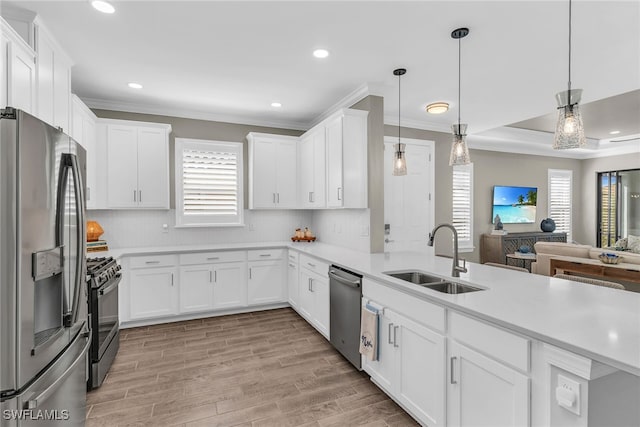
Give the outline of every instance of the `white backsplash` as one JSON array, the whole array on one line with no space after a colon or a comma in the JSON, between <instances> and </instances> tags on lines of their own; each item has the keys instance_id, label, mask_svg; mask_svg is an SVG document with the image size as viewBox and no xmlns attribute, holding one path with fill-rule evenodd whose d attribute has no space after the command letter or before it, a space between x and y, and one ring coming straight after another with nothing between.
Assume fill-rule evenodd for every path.
<instances>
[{"instance_id":1,"label":"white backsplash","mask_svg":"<svg viewBox=\"0 0 640 427\"><path fill-rule=\"evenodd\" d=\"M370 214L369 209L338 209L334 210L321 210L313 211L312 218L312 230L318 238L318 241L348 248L363 252L370 252Z\"/></svg>"},{"instance_id":2,"label":"white backsplash","mask_svg":"<svg viewBox=\"0 0 640 427\"><path fill-rule=\"evenodd\" d=\"M100 238L107 241L110 248L187 245L256 242L285 241L292 236L296 228L312 227L312 215L310 211L297 210L267 211L244 210L245 226L241 227L212 227L190 228L175 228L175 210L171 210L93 210L87 211L87 219L99 222L105 232ZM164 233L163 224L168 225Z\"/></svg>"}]
</instances>

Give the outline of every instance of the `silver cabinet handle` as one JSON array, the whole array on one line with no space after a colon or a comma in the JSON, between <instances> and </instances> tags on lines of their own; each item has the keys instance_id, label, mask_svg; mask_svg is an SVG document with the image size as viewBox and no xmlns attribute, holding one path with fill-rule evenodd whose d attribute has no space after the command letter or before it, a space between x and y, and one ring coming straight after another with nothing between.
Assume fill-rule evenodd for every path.
<instances>
[{"instance_id":1,"label":"silver cabinet handle","mask_svg":"<svg viewBox=\"0 0 640 427\"><path fill-rule=\"evenodd\" d=\"M289 265L289 267L293 268L297 267L293 264L291 263L287 264Z\"/></svg>"},{"instance_id":2,"label":"silver cabinet handle","mask_svg":"<svg viewBox=\"0 0 640 427\"><path fill-rule=\"evenodd\" d=\"M145 264L158 264L161 262L159 261L146 261Z\"/></svg>"},{"instance_id":3,"label":"silver cabinet handle","mask_svg":"<svg viewBox=\"0 0 640 427\"><path fill-rule=\"evenodd\" d=\"M209 257L205 259L209 260L217 260L220 258L218 257Z\"/></svg>"},{"instance_id":4,"label":"silver cabinet handle","mask_svg":"<svg viewBox=\"0 0 640 427\"><path fill-rule=\"evenodd\" d=\"M213 281L212 275L212 271L210 269L209 274L210 272L209 277L210 275L209 280L211 284Z\"/></svg>"},{"instance_id":5,"label":"silver cabinet handle","mask_svg":"<svg viewBox=\"0 0 640 427\"><path fill-rule=\"evenodd\" d=\"M311 194L311 201L312 203L315 202L315 192L312 191Z\"/></svg>"},{"instance_id":6,"label":"silver cabinet handle","mask_svg":"<svg viewBox=\"0 0 640 427\"><path fill-rule=\"evenodd\" d=\"M171 285L173 288L174 284L174 275L175 274L171 273Z\"/></svg>"},{"instance_id":7,"label":"silver cabinet handle","mask_svg":"<svg viewBox=\"0 0 640 427\"><path fill-rule=\"evenodd\" d=\"M277 202L279 205L280 201L279 193L275 193L277 194Z\"/></svg>"},{"instance_id":8,"label":"silver cabinet handle","mask_svg":"<svg viewBox=\"0 0 640 427\"><path fill-rule=\"evenodd\" d=\"M450 383L453 384L457 384L457 381L454 380L454 368L455 360L458 358L454 356L450 358Z\"/></svg>"},{"instance_id":9,"label":"silver cabinet handle","mask_svg":"<svg viewBox=\"0 0 640 427\"><path fill-rule=\"evenodd\" d=\"M337 198L338 200L342 200L342 194L341 196L342 188L343 187L338 187L337 190Z\"/></svg>"},{"instance_id":10,"label":"silver cabinet handle","mask_svg":"<svg viewBox=\"0 0 640 427\"><path fill-rule=\"evenodd\" d=\"M91 199L90 192L90 187L87 187L86 190L86 199L89 200Z\"/></svg>"},{"instance_id":11,"label":"silver cabinet handle","mask_svg":"<svg viewBox=\"0 0 640 427\"><path fill-rule=\"evenodd\" d=\"M274 205L276 202L276 193L272 193L272 198Z\"/></svg>"},{"instance_id":12,"label":"silver cabinet handle","mask_svg":"<svg viewBox=\"0 0 640 427\"><path fill-rule=\"evenodd\" d=\"M312 292L314 292L313 287L313 279L311 278L309 278L309 290Z\"/></svg>"},{"instance_id":13,"label":"silver cabinet handle","mask_svg":"<svg viewBox=\"0 0 640 427\"><path fill-rule=\"evenodd\" d=\"M393 343L396 348L400 346L397 343L397 331L399 328L399 326L394 326L394 338Z\"/></svg>"},{"instance_id":14,"label":"silver cabinet handle","mask_svg":"<svg viewBox=\"0 0 640 427\"><path fill-rule=\"evenodd\" d=\"M252 279L252 268L249 268L249 279Z\"/></svg>"},{"instance_id":15,"label":"silver cabinet handle","mask_svg":"<svg viewBox=\"0 0 640 427\"><path fill-rule=\"evenodd\" d=\"M139 202L142 203L142 192L143 191L139 190Z\"/></svg>"},{"instance_id":16,"label":"silver cabinet handle","mask_svg":"<svg viewBox=\"0 0 640 427\"><path fill-rule=\"evenodd\" d=\"M273 254L260 254L260 257L269 257Z\"/></svg>"},{"instance_id":17,"label":"silver cabinet handle","mask_svg":"<svg viewBox=\"0 0 640 427\"><path fill-rule=\"evenodd\" d=\"M315 264L308 262L306 263L311 267L315 268L316 266Z\"/></svg>"},{"instance_id":18,"label":"silver cabinet handle","mask_svg":"<svg viewBox=\"0 0 640 427\"><path fill-rule=\"evenodd\" d=\"M135 190L133 190L133 198L134 202L137 202L137 196L136 198L137 191Z\"/></svg>"},{"instance_id":19,"label":"silver cabinet handle","mask_svg":"<svg viewBox=\"0 0 640 427\"><path fill-rule=\"evenodd\" d=\"M312 202L312 195L311 197L312 192L309 192L308 195L308 201L311 202Z\"/></svg>"},{"instance_id":20,"label":"silver cabinet handle","mask_svg":"<svg viewBox=\"0 0 640 427\"><path fill-rule=\"evenodd\" d=\"M214 283L217 283L217 271L214 271Z\"/></svg>"},{"instance_id":21,"label":"silver cabinet handle","mask_svg":"<svg viewBox=\"0 0 640 427\"><path fill-rule=\"evenodd\" d=\"M393 344L393 342L391 340L391 330L393 327L393 323L389 323L388 328L388 344Z\"/></svg>"}]
</instances>

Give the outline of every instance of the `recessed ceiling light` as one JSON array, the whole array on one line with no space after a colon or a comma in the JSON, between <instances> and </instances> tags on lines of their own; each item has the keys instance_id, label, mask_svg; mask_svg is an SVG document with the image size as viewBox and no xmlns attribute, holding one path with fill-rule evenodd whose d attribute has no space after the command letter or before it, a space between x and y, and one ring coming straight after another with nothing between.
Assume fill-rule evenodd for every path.
<instances>
[{"instance_id":1,"label":"recessed ceiling light","mask_svg":"<svg viewBox=\"0 0 640 427\"><path fill-rule=\"evenodd\" d=\"M430 104L426 106L426 111L431 114L441 114L449 110L449 104L445 102L436 102Z\"/></svg>"},{"instance_id":2,"label":"recessed ceiling light","mask_svg":"<svg viewBox=\"0 0 640 427\"><path fill-rule=\"evenodd\" d=\"M279 102L272 102L271 105L273 107L278 108L282 107L282 104Z\"/></svg>"},{"instance_id":3,"label":"recessed ceiling light","mask_svg":"<svg viewBox=\"0 0 640 427\"><path fill-rule=\"evenodd\" d=\"M129 83L128 82L128 86L131 88L136 89L141 89L144 87L141 84L133 82Z\"/></svg>"},{"instance_id":4,"label":"recessed ceiling light","mask_svg":"<svg viewBox=\"0 0 640 427\"><path fill-rule=\"evenodd\" d=\"M91 4L95 9L103 13L109 14L113 14L115 12L115 8L109 3L105 1L101 0L95 0L91 2Z\"/></svg>"},{"instance_id":5,"label":"recessed ceiling light","mask_svg":"<svg viewBox=\"0 0 640 427\"><path fill-rule=\"evenodd\" d=\"M608 133L611 135L616 135L620 133L620 131L619 130L615 130Z\"/></svg>"},{"instance_id":6,"label":"recessed ceiling light","mask_svg":"<svg viewBox=\"0 0 640 427\"><path fill-rule=\"evenodd\" d=\"M314 49L313 55L317 58L325 58L329 56L329 51L325 49L316 49L315 51Z\"/></svg>"}]
</instances>

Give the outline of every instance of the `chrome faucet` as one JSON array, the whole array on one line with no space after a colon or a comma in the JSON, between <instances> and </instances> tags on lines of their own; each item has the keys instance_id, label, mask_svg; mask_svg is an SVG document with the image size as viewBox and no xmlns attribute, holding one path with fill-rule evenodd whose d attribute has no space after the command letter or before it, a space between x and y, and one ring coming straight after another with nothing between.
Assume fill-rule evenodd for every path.
<instances>
[{"instance_id":1,"label":"chrome faucet","mask_svg":"<svg viewBox=\"0 0 640 427\"><path fill-rule=\"evenodd\" d=\"M434 244L434 238L436 233L439 229L443 227L451 229L453 233L453 239L454 243L453 254L452 277L460 277L460 272L467 273L466 263L466 259L462 259L463 263L462 267L459 266L458 241L458 236L457 231L453 225L444 223L436 226L429 234L429 240L428 245L432 247Z\"/></svg>"}]
</instances>

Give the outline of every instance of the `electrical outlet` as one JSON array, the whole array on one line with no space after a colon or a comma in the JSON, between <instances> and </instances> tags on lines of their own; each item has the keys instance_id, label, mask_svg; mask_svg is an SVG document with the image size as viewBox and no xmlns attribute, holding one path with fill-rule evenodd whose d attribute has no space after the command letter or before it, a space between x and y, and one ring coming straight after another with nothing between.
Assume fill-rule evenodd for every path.
<instances>
[{"instance_id":1,"label":"electrical outlet","mask_svg":"<svg viewBox=\"0 0 640 427\"><path fill-rule=\"evenodd\" d=\"M169 229L168 224L162 224L162 233L168 233L169 231Z\"/></svg>"},{"instance_id":2,"label":"electrical outlet","mask_svg":"<svg viewBox=\"0 0 640 427\"><path fill-rule=\"evenodd\" d=\"M369 236L369 225L363 225L361 231L361 235L362 237L366 237Z\"/></svg>"},{"instance_id":3,"label":"electrical outlet","mask_svg":"<svg viewBox=\"0 0 640 427\"><path fill-rule=\"evenodd\" d=\"M568 378L562 375L558 375L557 380L557 386L555 392L556 401L558 405L571 412L577 415L580 415L580 386L579 382Z\"/></svg>"},{"instance_id":4,"label":"electrical outlet","mask_svg":"<svg viewBox=\"0 0 640 427\"><path fill-rule=\"evenodd\" d=\"M253 231L255 230L254 225L253 223L249 223L249 231Z\"/></svg>"}]
</instances>

